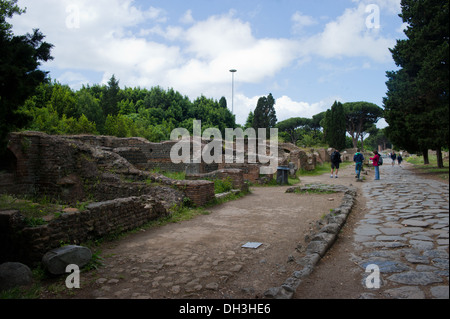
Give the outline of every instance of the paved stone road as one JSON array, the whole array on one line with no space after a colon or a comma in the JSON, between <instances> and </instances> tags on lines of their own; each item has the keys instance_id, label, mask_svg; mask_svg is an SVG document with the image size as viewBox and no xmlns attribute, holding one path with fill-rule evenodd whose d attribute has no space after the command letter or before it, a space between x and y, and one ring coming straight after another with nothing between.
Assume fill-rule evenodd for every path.
<instances>
[{"instance_id":1,"label":"paved stone road","mask_svg":"<svg viewBox=\"0 0 450 319\"><path fill-rule=\"evenodd\" d=\"M385 298L449 298L449 185L435 181L420 178L409 171L397 165L393 167L387 163L381 168L381 180L367 183L362 186L363 193L367 200L368 211L363 219L359 221L354 231L355 251L352 257L353 261L361 266L363 274L363 284L374 287L372 292L365 293L362 298L376 298L382 294ZM376 272L368 265L377 265L380 275L380 288L376 288Z\"/></svg>"}]
</instances>

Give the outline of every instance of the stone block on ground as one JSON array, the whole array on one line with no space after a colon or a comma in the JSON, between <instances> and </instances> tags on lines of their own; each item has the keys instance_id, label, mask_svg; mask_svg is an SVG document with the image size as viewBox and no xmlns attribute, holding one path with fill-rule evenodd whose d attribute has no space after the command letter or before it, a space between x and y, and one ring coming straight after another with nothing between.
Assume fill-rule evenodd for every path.
<instances>
[{"instance_id":1,"label":"stone block on ground","mask_svg":"<svg viewBox=\"0 0 450 319\"><path fill-rule=\"evenodd\" d=\"M32 283L32 273L29 267L23 264L14 262L8 262L0 265L0 291L5 291L17 287L22 286L26 286Z\"/></svg>"},{"instance_id":2,"label":"stone block on ground","mask_svg":"<svg viewBox=\"0 0 450 319\"><path fill-rule=\"evenodd\" d=\"M50 273L56 275L60 275L66 273L66 267L72 264L76 265L80 268L84 267L92 258L92 253L89 248L84 247L80 246L70 245L51 250L44 255L42 259L44 266Z\"/></svg>"}]
</instances>

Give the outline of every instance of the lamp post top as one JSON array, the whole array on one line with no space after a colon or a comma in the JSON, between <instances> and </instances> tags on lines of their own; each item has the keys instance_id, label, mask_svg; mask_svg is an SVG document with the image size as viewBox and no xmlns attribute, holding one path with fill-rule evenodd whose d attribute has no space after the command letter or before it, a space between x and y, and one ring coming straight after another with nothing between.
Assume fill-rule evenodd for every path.
<instances>
[{"instance_id":1,"label":"lamp post top","mask_svg":"<svg viewBox=\"0 0 450 319\"><path fill-rule=\"evenodd\" d=\"M238 71L235 69L232 69L229 71L233 73L236 72Z\"/></svg>"}]
</instances>

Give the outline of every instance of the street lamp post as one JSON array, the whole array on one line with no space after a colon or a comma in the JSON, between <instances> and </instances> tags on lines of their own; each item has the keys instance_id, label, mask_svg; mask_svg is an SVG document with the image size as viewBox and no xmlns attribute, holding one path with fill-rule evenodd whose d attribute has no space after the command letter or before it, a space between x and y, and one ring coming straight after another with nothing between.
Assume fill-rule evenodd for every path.
<instances>
[{"instance_id":1,"label":"street lamp post","mask_svg":"<svg viewBox=\"0 0 450 319\"><path fill-rule=\"evenodd\" d=\"M230 71L232 74L232 114L234 114L234 73L238 72L237 71L236 69L231 69Z\"/></svg>"}]
</instances>

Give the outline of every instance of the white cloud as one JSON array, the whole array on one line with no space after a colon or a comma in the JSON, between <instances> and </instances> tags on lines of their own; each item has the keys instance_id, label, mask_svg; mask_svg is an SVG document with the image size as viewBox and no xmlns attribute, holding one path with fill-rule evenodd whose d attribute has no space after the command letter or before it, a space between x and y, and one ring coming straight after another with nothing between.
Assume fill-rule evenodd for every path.
<instances>
[{"instance_id":1,"label":"white cloud","mask_svg":"<svg viewBox=\"0 0 450 319\"><path fill-rule=\"evenodd\" d=\"M180 20L181 23L186 24L191 24L195 22L195 21L192 15L192 10L187 10L183 16Z\"/></svg>"},{"instance_id":2,"label":"white cloud","mask_svg":"<svg viewBox=\"0 0 450 319\"><path fill-rule=\"evenodd\" d=\"M353 0L353 2L362 3L366 5L369 5L374 4L380 7L380 9L385 11L390 14L397 14L401 13L401 0Z\"/></svg>"},{"instance_id":3,"label":"white cloud","mask_svg":"<svg viewBox=\"0 0 450 319\"><path fill-rule=\"evenodd\" d=\"M339 100L339 98L329 98L325 100L310 104L311 103L293 101L289 96L283 96L276 99L276 103L275 107L278 121L282 121L288 119L292 117L300 117L311 118L315 115L324 111L331 107L331 106L335 100Z\"/></svg>"},{"instance_id":4,"label":"white cloud","mask_svg":"<svg viewBox=\"0 0 450 319\"><path fill-rule=\"evenodd\" d=\"M209 76L198 75L199 80L206 79L213 82L221 82L228 81L227 69L234 68L238 69L241 82L258 83L265 77L272 76L277 72L291 64L297 56L299 44L293 40L285 39L258 39L253 36L250 24L240 21L229 14L222 16L213 16L204 21L197 22L184 33L184 38L187 43L186 51L196 59L196 64L202 64L203 68L196 70L206 72Z\"/></svg>"},{"instance_id":5,"label":"white cloud","mask_svg":"<svg viewBox=\"0 0 450 319\"><path fill-rule=\"evenodd\" d=\"M293 28L292 28L294 33L300 33L302 32L304 27L315 25L318 23L313 17L304 15L300 12L299 11L295 12L291 18L291 19L293 23Z\"/></svg>"},{"instance_id":6,"label":"white cloud","mask_svg":"<svg viewBox=\"0 0 450 319\"><path fill-rule=\"evenodd\" d=\"M306 54L317 54L323 57L328 58L359 57L368 57L377 62L385 62L391 60L391 55L388 49L395 44L395 40L381 36L378 29L367 27L366 22L368 18L368 14L366 11L366 5L361 3L357 8L346 9L344 13L334 21L328 23L322 32L313 36L306 40L303 50Z\"/></svg>"},{"instance_id":7,"label":"white cloud","mask_svg":"<svg viewBox=\"0 0 450 319\"><path fill-rule=\"evenodd\" d=\"M289 96L284 95L280 97L274 96L275 100L275 110L278 121L282 121L294 117L302 117L309 118L330 108L336 100L341 100L341 97L330 97L315 103L293 101ZM261 96L256 96L249 98L242 94L238 94L235 98L235 106L234 111L238 123L245 124L250 111L254 111L256 107L258 100ZM231 100L229 104L231 109Z\"/></svg>"},{"instance_id":8,"label":"white cloud","mask_svg":"<svg viewBox=\"0 0 450 319\"><path fill-rule=\"evenodd\" d=\"M84 85L88 84L90 80L82 74L77 72L74 72L68 71L66 72L65 72L58 78L61 83L66 84L67 84L72 87L81 88L83 84ZM94 84L92 83L90 83L90 84Z\"/></svg>"},{"instance_id":9,"label":"white cloud","mask_svg":"<svg viewBox=\"0 0 450 319\"><path fill-rule=\"evenodd\" d=\"M212 16L200 21L194 20L192 10L188 10L177 20L178 24L169 24L168 14L165 10L153 7L145 8L138 7L133 0L19 0L19 6L28 8L27 13L14 18L13 24L17 33L22 34L38 27L47 36L45 40L55 45L51 53L56 59L47 65L64 73L58 80L63 82L68 81L77 85L84 80L82 73L87 70L102 74L102 83L106 83L113 73L120 82L121 86L131 86L172 88L193 99L201 95L218 99L225 95L231 109L231 76L228 69L237 68L236 80L241 84L261 84L265 80L278 81L272 78L288 67L300 68L318 57L327 60L350 57L363 57L373 62L384 62L392 59L388 49L395 44L395 40L383 37L377 30L369 30L365 23L367 16L365 9L368 3L375 3L386 12L399 10L399 0L358 0L356 7L345 10L341 16L323 26L322 32L301 39L279 38L258 38L254 35L251 24L236 17L238 12L232 11L225 14ZM311 104L293 101L288 95L277 98L276 108L279 121L294 116L309 117L322 111L334 103L332 99ZM259 97L246 97L237 85L235 94L235 113L239 123L244 123L250 111L254 110ZM293 33L301 34L303 28L318 24L317 20L298 11L291 16Z\"/></svg>"}]
</instances>

